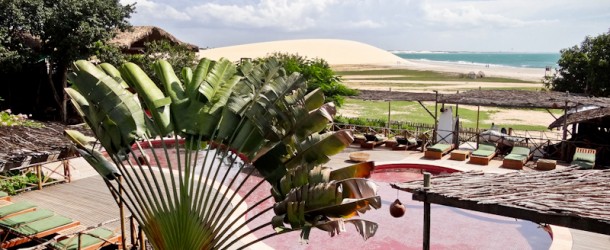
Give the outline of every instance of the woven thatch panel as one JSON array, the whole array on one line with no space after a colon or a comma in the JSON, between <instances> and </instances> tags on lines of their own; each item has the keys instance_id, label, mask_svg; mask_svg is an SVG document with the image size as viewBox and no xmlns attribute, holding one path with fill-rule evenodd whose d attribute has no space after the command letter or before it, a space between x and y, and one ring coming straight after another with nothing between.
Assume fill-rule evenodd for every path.
<instances>
[{"instance_id":1,"label":"woven thatch panel","mask_svg":"<svg viewBox=\"0 0 610 250\"><path fill-rule=\"evenodd\" d=\"M569 108L584 104L605 107L610 107L610 98L595 98L571 94L568 97L567 93L548 91L501 90L474 90L455 94L443 94L439 96L439 102L468 105L479 106L508 107L519 108L538 108L563 109L567 99ZM435 93L422 93L386 91L360 90L360 95L354 98L369 100L392 100L415 101L435 101Z\"/></svg>"},{"instance_id":2,"label":"woven thatch panel","mask_svg":"<svg viewBox=\"0 0 610 250\"><path fill-rule=\"evenodd\" d=\"M435 101L436 95L435 93L423 93L409 92L391 91L369 90L359 90L359 95L353 98L365 100L377 100L406 101Z\"/></svg>"},{"instance_id":3,"label":"woven thatch panel","mask_svg":"<svg viewBox=\"0 0 610 250\"><path fill-rule=\"evenodd\" d=\"M596 120L602 121L604 118L610 116L610 107L606 108L603 108L583 111L567 115L567 122L565 115L560 117L548 126L549 130L550 129L563 126L564 122L569 125L570 124L588 122L592 122Z\"/></svg>"},{"instance_id":4,"label":"woven thatch panel","mask_svg":"<svg viewBox=\"0 0 610 250\"><path fill-rule=\"evenodd\" d=\"M544 172L517 172L505 174L496 174L476 172L467 172L431 177L431 186L427 192L422 191L423 181L414 181L392 184L393 188L415 193L414 197L419 193L433 198L437 201L431 203L448 204L477 211L481 211L518 218L522 218L543 223L557 224L574 228L610 234L610 189L610 170L577 170L570 168L566 169Z\"/></svg>"},{"instance_id":5,"label":"woven thatch panel","mask_svg":"<svg viewBox=\"0 0 610 250\"><path fill-rule=\"evenodd\" d=\"M179 40L175 37L161 28L153 26L133 26L131 29L124 32L120 32L109 42L119 45L123 50L128 50L135 45L139 47L143 46L144 42L149 42L159 40L166 40L173 44L178 44L187 46L191 50L196 52L200 51L199 50L198 46L186 43Z\"/></svg>"}]
</instances>

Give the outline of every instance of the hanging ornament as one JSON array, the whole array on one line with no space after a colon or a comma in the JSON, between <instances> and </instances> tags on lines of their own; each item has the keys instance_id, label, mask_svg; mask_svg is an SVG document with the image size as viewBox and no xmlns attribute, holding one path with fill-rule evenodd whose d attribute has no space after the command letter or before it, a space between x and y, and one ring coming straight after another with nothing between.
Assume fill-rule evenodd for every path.
<instances>
[{"instance_id":1,"label":"hanging ornament","mask_svg":"<svg viewBox=\"0 0 610 250\"><path fill-rule=\"evenodd\" d=\"M397 218L401 217L405 214L406 210L406 207L398 200L400 199L396 199L390 206L390 213L393 217Z\"/></svg>"}]
</instances>

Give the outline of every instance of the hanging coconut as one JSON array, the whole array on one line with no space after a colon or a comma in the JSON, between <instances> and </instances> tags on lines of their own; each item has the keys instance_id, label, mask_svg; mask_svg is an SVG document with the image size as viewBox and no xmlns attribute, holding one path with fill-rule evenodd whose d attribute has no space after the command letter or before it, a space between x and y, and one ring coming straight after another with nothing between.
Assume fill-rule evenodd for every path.
<instances>
[{"instance_id":1,"label":"hanging coconut","mask_svg":"<svg viewBox=\"0 0 610 250\"><path fill-rule=\"evenodd\" d=\"M393 217L397 218L401 217L405 214L406 210L406 207L398 200L400 199L396 199L390 206L390 213Z\"/></svg>"}]
</instances>

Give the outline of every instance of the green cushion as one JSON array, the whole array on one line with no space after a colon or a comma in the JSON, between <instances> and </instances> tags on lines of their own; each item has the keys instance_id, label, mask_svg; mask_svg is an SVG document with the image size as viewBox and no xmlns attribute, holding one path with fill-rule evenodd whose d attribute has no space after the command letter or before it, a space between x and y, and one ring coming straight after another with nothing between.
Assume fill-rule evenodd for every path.
<instances>
[{"instance_id":1,"label":"green cushion","mask_svg":"<svg viewBox=\"0 0 610 250\"><path fill-rule=\"evenodd\" d=\"M487 157L495 153L495 150L489 150L479 149L472 152L472 155L475 156Z\"/></svg>"},{"instance_id":2,"label":"green cushion","mask_svg":"<svg viewBox=\"0 0 610 250\"><path fill-rule=\"evenodd\" d=\"M512 153L508 155L503 159L511 160L522 161L528 158L528 156L524 155L516 154L512 154Z\"/></svg>"},{"instance_id":3,"label":"green cushion","mask_svg":"<svg viewBox=\"0 0 610 250\"><path fill-rule=\"evenodd\" d=\"M452 145L448 144L439 143L427 148L427 150L438 152L445 152L445 151L450 149Z\"/></svg>"},{"instance_id":4,"label":"green cushion","mask_svg":"<svg viewBox=\"0 0 610 250\"><path fill-rule=\"evenodd\" d=\"M574 155L573 160L576 161L593 162L595 162L596 157L595 154L588 154L577 152Z\"/></svg>"},{"instance_id":5,"label":"green cushion","mask_svg":"<svg viewBox=\"0 0 610 250\"><path fill-rule=\"evenodd\" d=\"M29 223L23 225L19 227L15 228L15 231L25 235L33 235L42 232L68 224L74 221L69 218L58 215L54 216L50 217Z\"/></svg>"},{"instance_id":6,"label":"green cushion","mask_svg":"<svg viewBox=\"0 0 610 250\"><path fill-rule=\"evenodd\" d=\"M478 144L478 150L482 150L495 152L496 148L496 146L492 144L491 144L482 143Z\"/></svg>"},{"instance_id":7,"label":"green cushion","mask_svg":"<svg viewBox=\"0 0 610 250\"><path fill-rule=\"evenodd\" d=\"M9 196L8 193L1 191L0 192L0 198Z\"/></svg>"},{"instance_id":8,"label":"green cushion","mask_svg":"<svg viewBox=\"0 0 610 250\"><path fill-rule=\"evenodd\" d=\"M578 169L593 169L594 165L594 162L590 162L577 160L575 160L571 163L578 166Z\"/></svg>"},{"instance_id":9,"label":"green cushion","mask_svg":"<svg viewBox=\"0 0 610 250\"><path fill-rule=\"evenodd\" d=\"M107 229L103 228L98 228L83 234L80 237L80 246L85 247L93 245L102 242L102 240L96 237L104 238L102 239L107 239L113 236L114 234L113 232ZM78 235L70 238L62 240L53 245L57 248L69 250L74 250L78 249L79 242ZM90 236L94 235L98 237Z\"/></svg>"},{"instance_id":10,"label":"green cushion","mask_svg":"<svg viewBox=\"0 0 610 250\"><path fill-rule=\"evenodd\" d=\"M36 207L37 206L33 204L25 201L20 201L1 207L0 208L0 217L4 217L8 215L22 211L27 209Z\"/></svg>"},{"instance_id":11,"label":"green cushion","mask_svg":"<svg viewBox=\"0 0 610 250\"><path fill-rule=\"evenodd\" d=\"M530 149L526 147L520 147L516 146L511 150L510 154L513 154L525 156L529 156L530 152Z\"/></svg>"},{"instance_id":12,"label":"green cushion","mask_svg":"<svg viewBox=\"0 0 610 250\"><path fill-rule=\"evenodd\" d=\"M54 214L54 212L49 210L43 209L39 209L34 211L33 211L22 214L17 215L12 217L0 220L0 224L10 227L14 227L18 226L22 224L31 222L50 217Z\"/></svg>"}]
</instances>

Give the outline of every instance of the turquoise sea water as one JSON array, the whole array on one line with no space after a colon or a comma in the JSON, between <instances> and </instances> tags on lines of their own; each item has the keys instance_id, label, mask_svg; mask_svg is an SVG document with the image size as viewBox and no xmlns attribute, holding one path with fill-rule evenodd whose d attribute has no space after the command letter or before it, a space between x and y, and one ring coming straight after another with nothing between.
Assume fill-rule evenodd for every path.
<instances>
[{"instance_id":1,"label":"turquoise sea water","mask_svg":"<svg viewBox=\"0 0 610 250\"><path fill-rule=\"evenodd\" d=\"M501 52L425 52L403 51L390 51L400 57L407 59L430 61L435 61L465 64L472 64L496 66L524 67L529 68L544 68L548 66L552 68L558 67L557 62L560 57L560 53L523 53Z\"/></svg>"}]
</instances>

